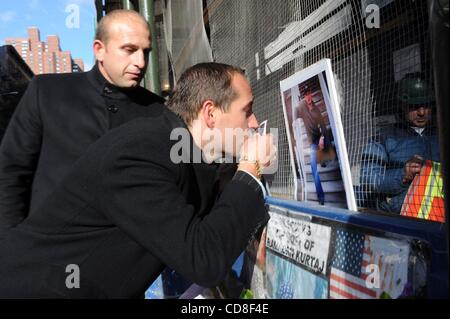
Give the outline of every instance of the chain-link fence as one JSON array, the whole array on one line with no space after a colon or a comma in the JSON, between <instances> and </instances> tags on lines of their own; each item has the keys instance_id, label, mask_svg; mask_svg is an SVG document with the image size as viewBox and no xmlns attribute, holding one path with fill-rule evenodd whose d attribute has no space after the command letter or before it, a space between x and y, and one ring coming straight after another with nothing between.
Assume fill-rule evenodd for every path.
<instances>
[{"instance_id":1,"label":"chain-link fence","mask_svg":"<svg viewBox=\"0 0 450 319\"><path fill-rule=\"evenodd\" d=\"M215 61L237 65L245 69L254 90L255 101L254 110L260 120L268 119L268 126L280 129L279 169L272 184L272 196L283 198L295 198L293 175L280 93L279 82L315 63L325 58L331 59L339 93L341 113L355 193L360 207L367 207L399 213L411 181L404 181L405 175L404 165L414 155L420 155L424 160L439 161L438 146L434 128L432 97L420 102L402 101L402 94L414 96L414 81L421 81L431 87L431 70L429 42L427 1L386 0L382 1L366 0L209 0L207 5L212 52ZM410 132L410 127L401 127L411 112L417 111L420 106L425 106L430 119L418 133ZM395 146L389 145L389 139L404 141ZM396 189L390 189L382 183L397 183ZM424 119L416 120L417 127L424 125ZM432 194L439 197L443 187Z\"/></svg>"}]
</instances>

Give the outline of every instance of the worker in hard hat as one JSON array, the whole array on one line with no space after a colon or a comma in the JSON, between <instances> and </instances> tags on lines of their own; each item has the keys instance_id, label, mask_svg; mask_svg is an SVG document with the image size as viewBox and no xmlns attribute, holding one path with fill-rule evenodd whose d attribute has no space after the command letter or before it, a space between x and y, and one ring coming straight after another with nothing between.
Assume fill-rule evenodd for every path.
<instances>
[{"instance_id":1,"label":"worker in hard hat","mask_svg":"<svg viewBox=\"0 0 450 319\"><path fill-rule=\"evenodd\" d=\"M415 176L420 173L422 167L427 160L439 163L440 159L439 146L436 129L432 124L431 119L435 101L434 92L429 82L419 73L412 73L403 77L398 84L397 98L399 105L398 114L399 120L392 126L384 127L377 135L376 139L367 145L363 152L363 161L361 175L361 190L368 195L373 195L366 197L365 205L381 210L394 213L400 213L406 195Z\"/></svg>"}]
</instances>

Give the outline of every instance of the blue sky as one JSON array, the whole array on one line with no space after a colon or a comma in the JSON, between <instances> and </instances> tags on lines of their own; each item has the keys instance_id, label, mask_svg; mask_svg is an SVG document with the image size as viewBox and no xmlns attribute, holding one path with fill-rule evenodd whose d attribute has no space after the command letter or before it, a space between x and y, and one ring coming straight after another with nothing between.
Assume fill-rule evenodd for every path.
<instances>
[{"instance_id":1,"label":"blue sky","mask_svg":"<svg viewBox=\"0 0 450 319\"><path fill-rule=\"evenodd\" d=\"M0 0L0 45L3 45L5 38L14 37L27 37L27 28L34 25L40 29L41 41L46 41L47 35L57 34L60 39L60 43L62 51L71 51L73 58L82 58L85 64L85 69L89 70L94 63L94 59L92 51L92 45L95 29L95 20L96 14L94 0ZM77 24L76 12L79 12L79 24Z\"/></svg>"}]
</instances>

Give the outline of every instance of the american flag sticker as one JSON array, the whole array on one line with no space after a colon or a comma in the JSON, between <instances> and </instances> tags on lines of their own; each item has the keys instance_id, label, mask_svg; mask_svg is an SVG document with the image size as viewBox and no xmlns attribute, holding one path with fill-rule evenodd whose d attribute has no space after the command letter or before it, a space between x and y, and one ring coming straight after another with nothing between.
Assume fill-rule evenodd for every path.
<instances>
[{"instance_id":1,"label":"american flag sticker","mask_svg":"<svg viewBox=\"0 0 450 319\"><path fill-rule=\"evenodd\" d=\"M402 293L407 283L409 251L409 244L399 241L380 238L344 230L337 230L336 235L336 243L334 256L332 260L332 264L330 276L330 298L335 299L378 299L383 293L388 295L392 298L398 298Z\"/></svg>"}]
</instances>

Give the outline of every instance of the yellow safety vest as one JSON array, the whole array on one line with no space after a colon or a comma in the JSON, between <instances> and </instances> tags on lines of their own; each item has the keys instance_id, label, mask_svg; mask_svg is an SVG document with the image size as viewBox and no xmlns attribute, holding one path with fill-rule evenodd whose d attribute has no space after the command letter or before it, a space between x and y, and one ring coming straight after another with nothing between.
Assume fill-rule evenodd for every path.
<instances>
[{"instance_id":1,"label":"yellow safety vest","mask_svg":"<svg viewBox=\"0 0 450 319\"><path fill-rule=\"evenodd\" d=\"M441 166L439 162L435 162L428 160L422 168L420 174L416 176L411 184L402 206L401 215L445 223L444 193L443 184L443 179L441 173Z\"/></svg>"}]
</instances>

